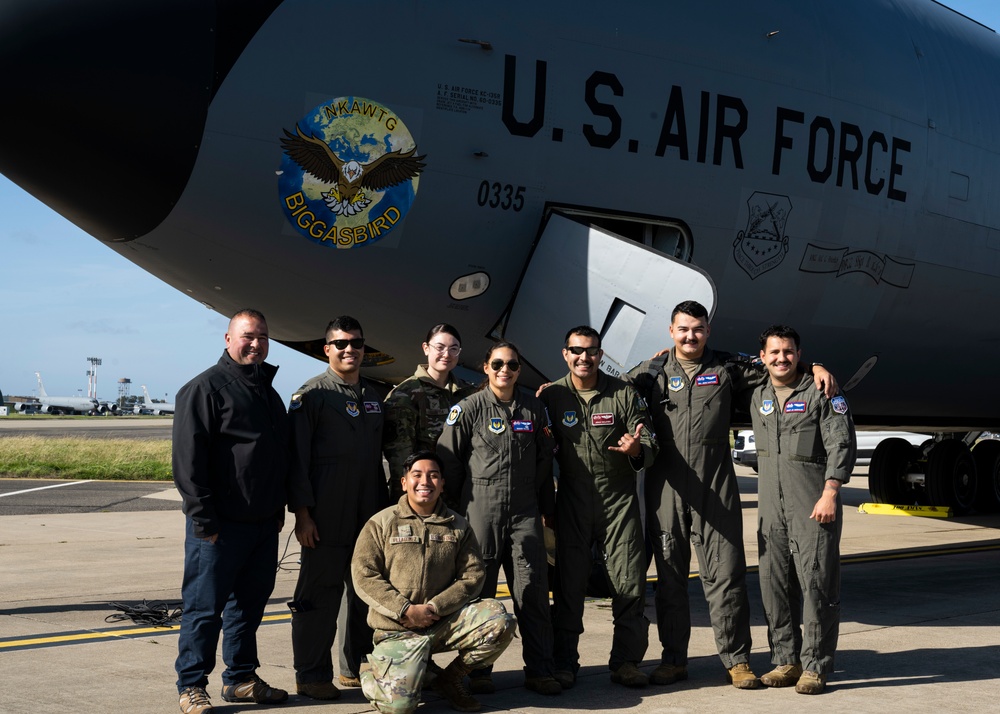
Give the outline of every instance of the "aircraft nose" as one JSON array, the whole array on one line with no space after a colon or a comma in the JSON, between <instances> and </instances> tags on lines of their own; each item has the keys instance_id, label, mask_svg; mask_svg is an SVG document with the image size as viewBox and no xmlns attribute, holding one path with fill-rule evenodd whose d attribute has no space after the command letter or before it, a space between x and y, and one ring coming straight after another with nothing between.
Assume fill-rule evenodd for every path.
<instances>
[{"instance_id":1,"label":"aircraft nose","mask_svg":"<svg viewBox=\"0 0 1000 714\"><path fill-rule=\"evenodd\" d=\"M0 5L0 93L5 105L0 133L0 172L90 233L105 241L129 241L149 232L167 216L183 191L199 149L210 99L243 48L280 0L246 3L223 0L210 4L199 0L88 0L5 0Z\"/></svg>"}]
</instances>

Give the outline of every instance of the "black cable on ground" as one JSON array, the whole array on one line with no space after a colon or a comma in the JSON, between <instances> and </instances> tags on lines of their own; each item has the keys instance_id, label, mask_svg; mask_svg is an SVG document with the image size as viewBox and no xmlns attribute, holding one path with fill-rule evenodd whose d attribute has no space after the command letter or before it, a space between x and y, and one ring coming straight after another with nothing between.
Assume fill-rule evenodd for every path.
<instances>
[{"instance_id":1,"label":"black cable on ground","mask_svg":"<svg viewBox=\"0 0 1000 714\"><path fill-rule=\"evenodd\" d=\"M141 604L132 605L112 602L107 604L121 612L109 615L104 620L109 623L120 622L130 620L137 624L158 627L170 627L179 624L182 612L181 603L170 604L165 602L148 602L144 599Z\"/></svg>"}]
</instances>

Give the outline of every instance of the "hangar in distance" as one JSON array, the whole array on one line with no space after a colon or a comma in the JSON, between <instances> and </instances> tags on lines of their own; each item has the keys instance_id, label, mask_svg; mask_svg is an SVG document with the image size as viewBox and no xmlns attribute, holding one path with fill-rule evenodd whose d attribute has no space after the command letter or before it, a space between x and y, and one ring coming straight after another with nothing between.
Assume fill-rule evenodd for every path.
<instances>
[{"instance_id":1,"label":"hangar in distance","mask_svg":"<svg viewBox=\"0 0 1000 714\"><path fill-rule=\"evenodd\" d=\"M770 322L791 323L804 335L804 358L823 362L841 379L859 424L937 435L921 448L894 446L871 465L875 497L985 507L1000 503L1000 450L972 444L978 431L997 428L1000 371L955 369L948 361L996 364L1000 348L1000 309L1000 43L995 32L931 0L768 0L754 3L620 3L613 14L593 0L542 3L388 2L348 5L300 0L211 3L9 0L0 9L0 85L8 107L0 147L0 171L133 262L221 314L252 304L267 313L273 338L304 352L319 355L322 327L333 314L352 313L366 326L368 374L390 382L410 375L416 347L431 323L453 322L464 335L463 363L473 369L491 340L501 337L520 343L529 383L561 375L560 340L568 326L588 322L603 333L608 372L618 372L666 345L669 310L682 299L698 299L713 311L713 347L755 352L758 332Z\"/></svg>"}]
</instances>

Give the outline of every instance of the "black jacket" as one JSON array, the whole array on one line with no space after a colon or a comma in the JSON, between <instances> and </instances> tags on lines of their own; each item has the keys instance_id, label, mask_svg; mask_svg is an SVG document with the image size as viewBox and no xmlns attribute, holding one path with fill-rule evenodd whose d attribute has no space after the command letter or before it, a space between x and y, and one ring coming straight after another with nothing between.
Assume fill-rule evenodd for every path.
<instances>
[{"instance_id":1,"label":"black jacket","mask_svg":"<svg viewBox=\"0 0 1000 714\"><path fill-rule=\"evenodd\" d=\"M194 521L196 536L203 537L220 532L220 521L257 522L282 519L286 495L287 442L285 412L282 400L271 385L277 368L269 364L239 365L225 351L218 363L188 382L177 394L173 431L172 465L174 481L183 499L183 512Z\"/></svg>"}]
</instances>

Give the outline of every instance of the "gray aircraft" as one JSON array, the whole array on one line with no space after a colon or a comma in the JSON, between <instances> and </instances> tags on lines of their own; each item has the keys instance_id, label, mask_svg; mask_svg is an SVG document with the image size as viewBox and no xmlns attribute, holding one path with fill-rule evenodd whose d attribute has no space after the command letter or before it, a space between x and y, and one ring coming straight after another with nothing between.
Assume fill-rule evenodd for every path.
<instances>
[{"instance_id":1,"label":"gray aircraft","mask_svg":"<svg viewBox=\"0 0 1000 714\"><path fill-rule=\"evenodd\" d=\"M144 398L143 403L133 408L136 414L143 412L149 413L155 415L170 415L174 414L175 408L175 403L157 402L153 402L150 398L146 385L141 385Z\"/></svg>"},{"instance_id":2,"label":"gray aircraft","mask_svg":"<svg viewBox=\"0 0 1000 714\"><path fill-rule=\"evenodd\" d=\"M88 397L66 396L49 396L45 389L39 372L35 372L38 385L38 397L36 402L19 402L14 405L15 410L21 412L34 411L51 414L90 414L99 413L105 410L97 399Z\"/></svg>"},{"instance_id":3,"label":"gray aircraft","mask_svg":"<svg viewBox=\"0 0 1000 714\"><path fill-rule=\"evenodd\" d=\"M463 362L473 369L490 341L501 336L521 344L528 383L562 375L558 341L568 325L591 323L603 333L608 371L615 374L665 345L670 308L682 299L698 299L712 311L713 346L756 352L756 336L770 322L794 324L804 335L806 359L818 359L840 376L859 424L936 434L920 448L891 440L872 461L871 482L875 499L993 508L1000 500L1000 447L985 441L969 449L979 431L998 428L1000 313L1000 41L993 31L931 0L780 0L673 3L532 2L230 2L9 0L0 7L0 94L5 100L0 171L121 254L186 294L225 315L248 304L265 310L274 339L319 357L318 327L338 313L355 314L367 328L367 375L392 382L411 374L426 327L447 320L465 336ZM985 369L956 368L959 357L972 358ZM938 352L944 334L957 350Z\"/></svg>"}]
</instances>

